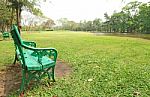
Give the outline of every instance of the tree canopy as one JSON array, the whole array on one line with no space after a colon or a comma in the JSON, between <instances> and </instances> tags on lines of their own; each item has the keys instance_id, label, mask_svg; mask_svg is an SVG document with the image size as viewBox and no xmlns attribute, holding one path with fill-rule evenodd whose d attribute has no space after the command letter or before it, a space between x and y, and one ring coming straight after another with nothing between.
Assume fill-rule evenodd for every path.
<instances>
[{"instance_id":1,"label":"tree canopy","mask_svg":"<svg viewBox=\"0 0 150 97\"><path fill-rule=\"evenodd\" d=\"M79 23L75 23L74 21L74 28L69 26L72 24L69 20L65 19L65 23L62 21L61 21L63 25L62 25L61 29L68 30L72 30L91 31L106 32L117 33L115 32L124 33L150 33L150 2L146 3L139 2L137 1L133 1L124 6L120 12L113 11L115 12L112 15L108 15L106 11L106 13L104 13L105 21L101 22L103 21L99 18L92 21L82 21Z\"/></svg>"},{"instance_id":2,"label":"tree canopy","mask_svg":"<svg viewBox=\"0 0 150 97\"><path fill-rule=\"evenodd\" d=\"M0 27L2 28L0 29L5 30L7 29L9 25L11 25L13 21L17 23L16 24L20 27L21 27L21 14L23 10L29 11L30 12L35 15L39 16L43 16L43 15L39 7L40 2L46 1L48 0L1 0L0 5L0 11L1 15L0 19L1 17L0 25L4 25Z\"/></svg>"}]
</instances>

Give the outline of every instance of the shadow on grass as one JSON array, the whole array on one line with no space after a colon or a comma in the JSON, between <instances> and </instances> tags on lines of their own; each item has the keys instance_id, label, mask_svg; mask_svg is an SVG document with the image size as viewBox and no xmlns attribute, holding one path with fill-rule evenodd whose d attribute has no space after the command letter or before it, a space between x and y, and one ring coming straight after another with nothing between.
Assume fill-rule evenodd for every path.
<instances>
[{"instance_id":1,"label":"shadow on grass","mask_svg":"<svg viewBox=\"0 0 150 97\"><path fill-rule=\"evenodd\" d=\"M0 97L7 97L11 91L17 90L19 88L21 80L21 73L20 75L21 67L17 64L15 65L10 65L4 69L0 71Z\"/></svg>"},{"instance_id":2,"label":"shadow on grass","mask_svg":"<svg viewBox=\"0 0 150 97\"><path fill-rule=\"evenodd\" d=\"M17 93L16 91L18 91L20 87L22 75L21 77L21 68L20 64L16 64L14 65L6 65L8 66L4 69L0 70L0 97L6 97L10 95L10 93L14 92ZM61 78L66 76L70 74L72 70L70 66L68 65L67 64L67 63L60 60L58 60L56 65L55 72L56 78ZM30 89L35 87L32 83L31 81L31 85L27 88L30 90Z\"/></svg>"}]
</instances>

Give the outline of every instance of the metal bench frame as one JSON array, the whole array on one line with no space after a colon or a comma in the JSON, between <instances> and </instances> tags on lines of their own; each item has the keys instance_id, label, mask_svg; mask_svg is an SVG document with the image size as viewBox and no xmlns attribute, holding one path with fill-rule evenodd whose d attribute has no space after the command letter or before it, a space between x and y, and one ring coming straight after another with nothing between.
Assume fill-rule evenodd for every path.
<instances>
[{"instance_id":1,"label":"metal bench frame","mask_svg":"<svg viewBox=\"0 0 150 97\"><path fill-rule=\"evenodd\" d=\"M13 25L11 30L11 34L14 41L15 49L15 57L14 64L18 61L20 62L22 69L22 80L20 88L20 93L24 92L26 87L28 86L31 80L36 79L38 81L40 81L44 76L48 76L49 80L52 76L52 79L55 83L54 72L57 56L57 50L54 48L36 48L36 43L34 42L27 41L23 41L20 36L17 26Z\"/></svg>"}]
</instances>

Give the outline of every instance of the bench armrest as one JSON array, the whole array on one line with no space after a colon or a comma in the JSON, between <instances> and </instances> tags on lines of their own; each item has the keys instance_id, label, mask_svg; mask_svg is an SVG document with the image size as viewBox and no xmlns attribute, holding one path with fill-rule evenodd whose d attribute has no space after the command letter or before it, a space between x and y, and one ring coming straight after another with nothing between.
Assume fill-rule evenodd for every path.
<instances>
[{"instance_id":1,"label":"bench armrest","mask_svg":"<svg viewBox=\"0 0 150 97\"><path fill-rule=\"evenodd\" d=\"M34 51L32 55L34 56L38 56L38 59L39 63L42 63L42 57L44 56L48 56L48 57L54 59L52 60L56 62L57 56L57 50L54 48L34 48L23 44L22 47L26 49ZM52 57L53 57L54 58L52 58Z\"/></svg>"},{"instance_id":2,"label":"bench armrest","mask_svg":"<svg viewBox=\"0 0 150 97\"><path fill-rule=\"evenodd\" d=\"M33 41L27 41L23 40L23 44L28 45L26 46L36 47L36 43Z\"/></svg>"}]
</instances>

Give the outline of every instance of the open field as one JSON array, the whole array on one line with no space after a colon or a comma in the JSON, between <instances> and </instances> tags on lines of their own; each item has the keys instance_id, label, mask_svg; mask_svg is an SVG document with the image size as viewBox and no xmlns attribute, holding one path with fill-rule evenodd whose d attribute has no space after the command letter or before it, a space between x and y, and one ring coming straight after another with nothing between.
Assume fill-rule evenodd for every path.
<instances>
[{"instance_id":1,"label":"open field","mask_svg":"<svg viewBox=\"0 0 150 97\"><path fill-rule=\"evenodd\" d=\"M51 87L47 87L41 84L38 86L30 90L28 90L25 96L34 97L108 97L139 96L146 97L150 96L150 40L147 40L139 38L108 36L97 36L93 34L89 33L75 32L60 32L55 31L51 32L31 33L23 33L22 35L23 39L36 41L38 47L55 47L58 51L59 56L58 58L68 63L72 67L73 71L71 75L62 79L56 78L56 82ZM14 48L12 40L8 40L4 41L0 41L0 65L2 69L7 65L11 64L13 62ZM15 95L10 96L16 96Z\"/></svg>"}]
</instances>

